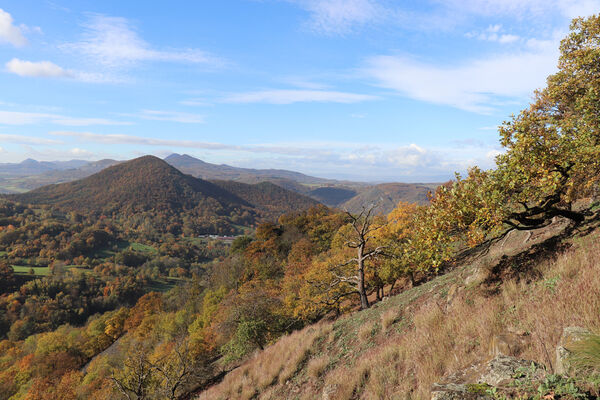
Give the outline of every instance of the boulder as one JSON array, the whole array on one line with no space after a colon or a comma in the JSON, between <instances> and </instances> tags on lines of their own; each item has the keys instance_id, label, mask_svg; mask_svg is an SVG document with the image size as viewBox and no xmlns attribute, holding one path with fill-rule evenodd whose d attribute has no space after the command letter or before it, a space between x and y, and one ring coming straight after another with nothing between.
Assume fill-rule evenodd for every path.
<instances>
[{"instance_id":1,"label":"boulder","mask_svg":"<svg viewBox=\"0 0 600 400\"><path fill-rule=\"evenodd\" d=\"M460 384L448 383L446 384L434 384L432 387L431 400L490 400L494 398L484 392L486 391L477 385L469 384Z\"/></svg>"},{"instance_id":2,"label":"boulder","mask_svg":"<svg viewBox=\"0 0 600 400\"><path fill-rule=\"evenodd\" d=\"M556 348L555 374L568 375L571 371L571 366L569 360L571 353L569 350L570 346L591 334L591 332L584 328L580 327L565 327L563 331L562 335Z\"/></svg>"},{"instance_id":3,"label":"boulder","mask_svg":"<svg viewBox=\"0 0 600 400\"><path fill-rule=\"evenodd\" d=\"M484 383L494 387L505 386L512 382L517 374L524 371L527 371L532 379L542 379L545 374L545 370L539 365L533 362L533 361L521 360L511 356L499 355L487 363L484 368L481 375L478 380L479 383Z\"/></svg>"},{"instance_id":4,"label":"boulder","mask_svg":"<svg viewBox=\"0 0 600 400\"><path fill-rule=\"evenodd\" d=\"M498 388L509 387L512 382L520 375L526 375L532 380L542 380L546 374L543 367L531 361L518 359L514 357L503 355L499 355L486 363L475 364L465 369L446 377L439 383L432 385L431 392L431 400L480 400L493 399L493 396L487 394L488 389L493 387Z\"/></svg>"}]
</instances>

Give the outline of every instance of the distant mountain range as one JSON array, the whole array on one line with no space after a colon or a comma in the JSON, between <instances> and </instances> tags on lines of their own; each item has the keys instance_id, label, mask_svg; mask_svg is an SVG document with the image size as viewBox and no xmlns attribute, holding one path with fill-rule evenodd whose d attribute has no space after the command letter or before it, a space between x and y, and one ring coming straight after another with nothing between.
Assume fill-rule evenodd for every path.
<instances>
[{"instance_id":1,"label":"distant mountain range","mask_svg":"<svg viewBox=\"0 0 600 400\"><path fill-rule=\"evenodd\" d=\"M400 201L415 202L424 205L427 201L427 193L438 185L434 184L416 184L396 183L372 184L361 182L341 181L310 176L294 171L274 169L254 169L233 167L225 164L220 165L208 163L188 155L172 154L163 160L183 173L204 180L218 181L216 185L240 188L232 183L253 184L269 182L281 188L307 196L328 206L357 211L367 205L376 204L380 212L389 212ZM0 164L0 193L22 193L48 185L76 181L123 162L109 159L92 162L77 160L62 162L43 162L29 159L17 164ZM276 189L271 186L263 186L264 192L275 195ZM267 194L262 194L262 205L267 206Z\"/></svg>"}]
</instances>

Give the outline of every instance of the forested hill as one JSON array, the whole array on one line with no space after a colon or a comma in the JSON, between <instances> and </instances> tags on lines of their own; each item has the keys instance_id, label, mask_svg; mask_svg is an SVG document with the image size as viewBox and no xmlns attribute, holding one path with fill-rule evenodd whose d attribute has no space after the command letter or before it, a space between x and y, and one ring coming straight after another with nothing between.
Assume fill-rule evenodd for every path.
<instances>
[{"instance_id":1,"label":"forested hill","mask_svg":"<svg viewBox=\"0 0 600 400\"><path fill-rule=\"evenodd\" d=\"M179 171L160 159L153 156L144 156L109 168L81 180L67 183L45 186L24 194L10 196L15 200L26 203L55 205L70 211L87 212L107 211L136 212L153 210L162 211L178 211L192 209L205 202L215 202L222 206L250 206L246 202L210 182L194 178Z\"/></svg>"},{"instance_id":2,"label":"forested hill","mask_svg":"<svg viewBox=\"0 0 600 400\"><path fill-rule=\"evenodd\" d=\"M146 156L115 165L84 179L72 182L45 186L23 194L8 195L11 200L29 204L45 204L55 206L66 211L110 215L126 218L141 213L151 214L155 216L168 217L170 223L174 218L183 220L194 220L193 233L233 233L232 225L253 226L260 220L277 218L280 214L292 210L305 209L316 204L314 200L271 184L266 185L229 184L225 182L215 183L200 179L184 174L164 161L153 156ZM155 226L160 227L160 218L154 218Z\"/></svg>"},{"instance_id":3,"label":"forested hill","mask_svg":"<svg viewBox=\"0 0 600 400\"><path fill-rule=\"evenodd\" d=\"M307 209L320 203L309 197L283 188L270 182L263 182L256 184L247 184L239 182L215 180L210 182L237 196L267 214L281 214L282 211L289 212Z\"/></svg>"}]
</instances>

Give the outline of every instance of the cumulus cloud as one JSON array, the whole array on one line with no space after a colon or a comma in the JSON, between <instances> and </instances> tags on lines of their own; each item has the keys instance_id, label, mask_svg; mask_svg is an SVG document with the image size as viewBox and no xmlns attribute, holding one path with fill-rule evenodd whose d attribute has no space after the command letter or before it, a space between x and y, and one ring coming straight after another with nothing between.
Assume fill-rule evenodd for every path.
<instances>
[{"instance_id":1,"label":"cumulus cloud","mask_svg":"<svg viewBox=\"0 0 600 400\"><path fill-rule=\"evenodd\" d=\"M139 62L146 61L181 62L200 64L215 65L222 63L222 61L206 52L196 49L159 50L154 48L142 38L126 18L101 15L90 15L89 20L83 24L85 31L80 41L63 45L63 49L77 52L88 58L93 62L111 68L119 68L131 66Z\"/></svg>"},{"instance_id":2,"label":"cumulus cloud","mask_svg":"<svg viewBox=\"0 0 600 400\"><path fill-rule=\"evenodd\" d=\"M469 166L478 165L486 169L493 165L493 157L498 151L495 144L477 144L451 143L442 148L428 148L414 143L405 145L375 144L335 142L287 143L274 143L255 145L236 145L188 140L163 139L119 134L99 134L91 132L57 131L49 134L82 142L118 145L135 147L137 154L143 151L144 146L155 147L154 155L171 153L173 149L181 149L188 153L201 149L204 155L210 154L218 158L223 157L220 162L230 163L235 160L234 164L239 166L292 169L321 176L338 177L367 180L379 179L384 180L421 180L438 181L451 178L454 171L465 172Z\"/></svg>"},{"instance_id":3,"label":"cumulus cloud","mask_svg":"<svg viewBox=\"0 0 600 400\"><path fill-rule=\"evenodd\" d=\"M23 46L27 44L27 40L23 34L23 26L19 27L14 25L13 17L7 12L0 8L0 42L9 43L17 47Z\"/></svg>"},{"instance_id":4,"label":"cumulus cloud","mask_svg":"<svg viewBox=\"0 0 600 400\"><path fill-rule=\"evenodd\" d=\"M290 90L267 90L233 94L225 97L222 101L226 103L257 103L280 104L289 104L301 102L343 103L355 103L364 101L375 100L376 96L335 91L311 90L305 90L294 89Z\"/></svg>"},{"instance_id":5,"label":"cumulus cloud","mask_svg":"<svg viewBox=\"0 0 600 400\"><path fill-rule=\"evenodd\" d=\"M73 76L68 71L49 61L43 61L37 62L25 61L15 58L14 58L5 64L7 71L21 76L34 77L68 77Z\"/></svg>"},{"instance_id":6,"label":"cumulus cloud","mask_svg":"<svg viewBox=\"0 0 600 400\"><path fill-rule=\"evenodd\" d=\"M131 123L129 122L113 120L102 118L82 118L66 116L58 114L44 113L17 112L13 111L0 111L0 124L9 125L27 125L47 123L69 126L107 125L131 125Z\"/></svg>"},{"instance_id":7,"label":"cumulus cloud","mask_svg":"<svg viewBox=\"0 0 600 400\"><path fill-rule=\"evenodd\" d=\"M522 99L530 96L533 90L544 85L546 77L555 71L558 58L558 34L556 39L543 41L529 41L526 48L517 52L488 55L452 66L443 66L422 62L411 56L390 56L386 55L373 57L368 60L364 72L379 86L394 90L403 95L414 99L437 104L447 105L464 110L479 113L491 113L494 109L494 104L507 99Z\"/></svg>"}]
</instances>

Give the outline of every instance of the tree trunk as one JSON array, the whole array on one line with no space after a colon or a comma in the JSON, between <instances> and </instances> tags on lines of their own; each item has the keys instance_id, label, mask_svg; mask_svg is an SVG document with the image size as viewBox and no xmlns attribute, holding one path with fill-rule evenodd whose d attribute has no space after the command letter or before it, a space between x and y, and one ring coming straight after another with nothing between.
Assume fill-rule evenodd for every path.
<instances>
[{"instance_id":1,"label":"tree trunk","mask_svg":"<svg viewBox=\"0 0 600 400\"><path fill-rule=\"evenodd\" d=\"M392 292L396 282L396 281L395 279L392 283L390 288L388 292L388 297L392 295Z\"/></svg>"},{"instance_id":2,"label":"tree trunk","mask_svg":"<svg viewBox=\"0 0 600 400\"><path fill-rule=\"evenodd\" d=\"M365 287L364 264L364 246L362 245L358 247L358 277L359 279L357 288L360 296L361 306L361 310L369 308L369 303Z\"/></svg>"}]
</instances>

